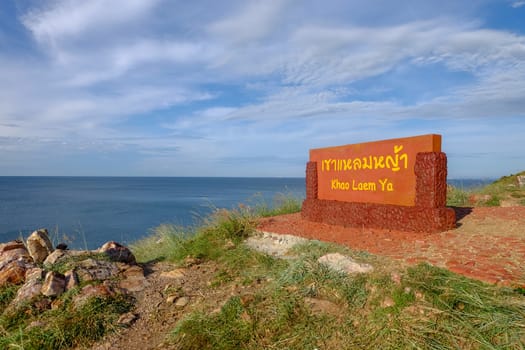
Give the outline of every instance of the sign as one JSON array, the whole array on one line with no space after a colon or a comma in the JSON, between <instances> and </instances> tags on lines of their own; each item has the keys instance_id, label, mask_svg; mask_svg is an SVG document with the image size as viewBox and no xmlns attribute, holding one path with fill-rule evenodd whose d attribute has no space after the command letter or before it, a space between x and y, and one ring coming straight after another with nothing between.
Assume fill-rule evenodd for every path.
<instances>
[{"instance_id":1,"label":"sign","mask_svg":"<svg viewBox=\"0 0 525 350\"><path fill-rule=\"evenodd\" d=\"M416 178L414 168L417 153L424 152L441 152L441 135L430 134L426 135L333 147L314 149L310 150L310 162L317 162L317 171L318 199L352 202L388 204L406 206L414 206L416 191Z\"/></svg>"}]
</instances>

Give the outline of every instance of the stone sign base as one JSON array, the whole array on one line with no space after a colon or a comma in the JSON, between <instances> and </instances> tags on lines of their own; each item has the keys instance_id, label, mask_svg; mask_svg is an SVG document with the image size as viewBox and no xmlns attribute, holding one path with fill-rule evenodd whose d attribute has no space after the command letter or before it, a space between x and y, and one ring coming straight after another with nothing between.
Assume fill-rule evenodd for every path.
<instances>
[{"instance_id":1,"label":"stone sign base","mask_svg":"<svg viewBox=\"0 0 525 350\"><path fill-rule=\"evenodd\" d=\"M306 172L306 197L302 207L302 217L308 220L335 225L389 229L417 232L440 232L455 228L456 219L454 210L446 207L446 190L447 162L446 155L441 152L426 152L417 154L414 171L416 176L416 197L414 206L404 206L384 204L346 202L331 200L318 200L317 167L317 162L308 162Z\"/></svg>"}]
</instances>

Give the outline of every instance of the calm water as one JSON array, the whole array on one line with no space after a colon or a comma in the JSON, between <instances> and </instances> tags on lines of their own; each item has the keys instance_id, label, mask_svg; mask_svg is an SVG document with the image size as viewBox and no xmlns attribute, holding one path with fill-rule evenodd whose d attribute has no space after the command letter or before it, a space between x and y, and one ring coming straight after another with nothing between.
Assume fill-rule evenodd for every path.
<instances>
[{"instance_id":1,"label":"calm water","mask_svg":"<svg viewBox=\"0 0 525 350\"><path fill-rule=\"evenodd\" d=\"M304 178L192 178L76 177L0 177L0 242L28 236L33 230L43 227L47 228L57 241L66 241L71 247L82 248L95 248L109 240L115 240L127 244L147 235L151 229L163 223L170 223L183 226L193 225L208 214L215 208L231 208L240 203L253 204L264 202L270 205L277 194L287 193L304 198L305 187ZM468 188L486 184L490 180L477 180L452 180L448 182L462 188Z\"/></svg>"},{"instance_id":2,"label":"calm water","mask_svg":"<svg viewBox=\"0 0 525 350\"><path fill-rule=\"evenodd\" d=\"M86 239L88 248L95 248L109 240L115 240L127 244L148 234L151 228L163 223L171 223L185 226L195 224L215 208L231 208L240 203L255 204L263 201L270 205L277 194L287 193L304 198L304 178L190 178L78 177L0 177L0 243L22 236L26 237L35 229L44 227L61 242L66 234L70 247L84 248Z\"/></svg>"}]
</instances>

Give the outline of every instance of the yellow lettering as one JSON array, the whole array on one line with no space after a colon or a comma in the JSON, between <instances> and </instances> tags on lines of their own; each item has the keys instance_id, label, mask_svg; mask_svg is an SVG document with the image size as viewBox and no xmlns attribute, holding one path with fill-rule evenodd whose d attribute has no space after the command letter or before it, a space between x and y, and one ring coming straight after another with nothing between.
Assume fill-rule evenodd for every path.
<instances>
[{"instance_id":1,"label":"yellow lettering","mask_svg":"<svg viewBox=\"0 0 525 350\"><path fill-rule=\"evenodd\" d=\"M352 190L357 191L377 191L377 184L374 182L357 182L354 180L352 180Z\"/></svg>"},{"instance_id":2,"label":"yellow lettering","mask_svg":"<svg viewBox=\"0 0 525 350\"><path fill-rule=\"evenodd\" d=\"M394 153L393 155L387 155L371 156L373 155L351 159L352 158L344 159L323 159L321 162L321 171L349 171L353 170L357 171L365 169L374 170L387 168L392 170L394 172L408 168L408 155L405 153L400 153L404 147L403 145L394 145L393 149Z\"/></svg>"},{"instance_id":3,"label":"yellow lettering","mask_svg":"<svg viewBox=\"0 0 525 350\"><path fill-rule=\"evenodd\" d=\"M325 159L323 160L322 161L322 171L329 171L330 169L330 161L329 159Z\"/></svg>"},{"instance_id":4,"label":"yellow lettering","mask_svg":"<svg viewBox=\"0 0 525 350\"><path fill-rule=\"evenodd\" d=\"M394 191L393 185L394 184L387 179L389 178L385 178L383 179L379 179L379 182L381 186L381 190L390 192Z\"/></svg>"},{"instance_id":5,"label":"yellow lettering","mask_svg":"<svg viewBox=\"0 0 525 350\"><path fill-rule=\"evenodd\" d=\"M374 161L374 169L381 169L385 168L384 157L385 156L378 156L380 157L375 156L373 157Z\"/></svg>"},{"instance_id":6,"label":"yellow lettering","mask_svg":"<svg viewBox=\"0 0 525 350\"><path fill-rule=\"evenodd\" d=\"M332 179L331 182L331 189L334 190L343 190L348 191L350 188L350 183L348 182L342 182L337 179Z\"/></svg>"}]
</instances>

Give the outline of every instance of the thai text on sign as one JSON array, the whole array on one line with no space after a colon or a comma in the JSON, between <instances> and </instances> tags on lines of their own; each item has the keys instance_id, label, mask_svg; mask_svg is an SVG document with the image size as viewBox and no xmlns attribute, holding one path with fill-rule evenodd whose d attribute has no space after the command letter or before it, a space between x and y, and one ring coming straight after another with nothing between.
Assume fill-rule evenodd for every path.
<instances>
[{"instance_id":1,"label":"thai text on sign","mask_svg":"<svg viewBox=\"0 0 525 350\"><path fill-rule=\"evenodd\" d=\"M413 206L415 201L416 177L414 173L414 167L417 153L424 152L441 152L441 136L433 134L419 136L386 140L310 150L310 161L317 162L318 186L318 198L321 199L354 202L374 203Z\"/></svg>"}]
</instances>

